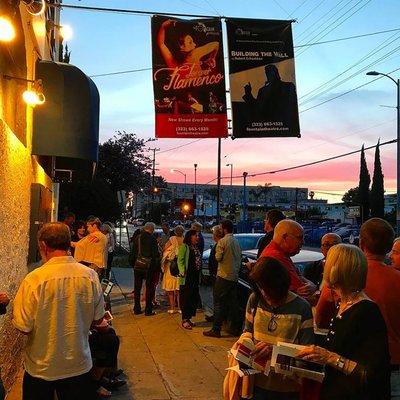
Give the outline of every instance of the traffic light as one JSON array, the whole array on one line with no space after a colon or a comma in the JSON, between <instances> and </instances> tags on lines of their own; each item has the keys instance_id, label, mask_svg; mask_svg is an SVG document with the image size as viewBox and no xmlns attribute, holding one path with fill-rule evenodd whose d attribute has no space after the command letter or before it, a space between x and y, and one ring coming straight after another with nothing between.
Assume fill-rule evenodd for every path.
<instances>
[{"instance_id":1,"label":"traffic light","mask_svg":"<svg viewBox=\"0 0 400 400\"><path fill-rule=\"evenodd\" d=\"M189 203L185 202L186 203L182 203L182 213L185 214L189 214L191 210L191 207Z\"/></svg>"}]
</instances>

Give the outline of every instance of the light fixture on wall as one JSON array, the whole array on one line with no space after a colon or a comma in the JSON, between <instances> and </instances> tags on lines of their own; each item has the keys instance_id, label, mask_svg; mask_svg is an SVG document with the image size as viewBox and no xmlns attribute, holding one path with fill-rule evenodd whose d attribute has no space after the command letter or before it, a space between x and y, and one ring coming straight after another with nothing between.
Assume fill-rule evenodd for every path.
<instances>
[{"instance_id":1,"label":"light fixture on wall","mask_svg":"<svg viewBox=\"0 0 400 400\"><path fill-rule=\"evenodd\" d=\"M71 27L71 26L63 24L64 25L59 25L50 20L46 20L46 27L47 31L49 31L55 28L59 30L59 33L63 40L68 41L73 37L73 31Z\"/></svg>"},{"instance_id":2,"label":"light fixture on wall","mask_svg":"<svg viewBox=\"0 0 400 400\"><path fill-rule=\"evenodd\" d=\"M26 5L27 9L27 10L31 15L35 15L35 16L43 14L46 8L46 4L45 0L22 0L22 2Z\"/></svg>"},{"instance_id":3,"label":"light fixture on wall","mask_svg":"<svg viewBox=\"0 0 400 400\"><path fill-rule=\"evenodd\" d=\"M8 18L4 17L0 17L0 42L9 42L13 40L15 38L16 34L15 29L12 23Z\"/></svg>"},{"instance_id":4,"label":"light fixture on wall","mask_svg":"<svg viewBox=\"0 0 400 400\"><path fill-rule=\"evenodd\" d=\"M33 80L5 75L2 77L7 80L15 80L27 82L31 83L31 88L24 91L22 95L23 99L27 104L31 106L42 105L45 101L45 97L43 93L43 89L42 80Z\"/></svg>"}]
</instances>

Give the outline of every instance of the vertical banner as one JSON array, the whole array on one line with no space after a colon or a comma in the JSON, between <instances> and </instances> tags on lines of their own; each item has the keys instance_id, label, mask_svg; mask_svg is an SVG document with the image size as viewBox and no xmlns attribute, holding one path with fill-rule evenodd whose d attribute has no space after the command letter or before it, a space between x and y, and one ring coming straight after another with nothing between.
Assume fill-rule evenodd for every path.
<instances>
[{"instance_id":1,"label":"vertical banner","mask_svg":"<svg viewBox=\"0 0 400 400\"><path fill-rule=\"evenodd\" d=\"M232 105L233 136L237 138L246 137L300 137L300 132L295 77L295 69L291 21L265 20L229 19L226 21L228 38L230 78L230 90Z\"/></svg>"},{"instance_id":2,"label":"vertical banner","mask_svg":"<svg viewBox=\"0 0 400 400\"><path fill-rule=\"evenodd\" d=\"M184 20L171 19L159 16L152 16L153 81L155 102L155 116L156 138L214 138L227 137L226 93L222 41L222 27L219 19Z\"/></svg>"}]
</instances>

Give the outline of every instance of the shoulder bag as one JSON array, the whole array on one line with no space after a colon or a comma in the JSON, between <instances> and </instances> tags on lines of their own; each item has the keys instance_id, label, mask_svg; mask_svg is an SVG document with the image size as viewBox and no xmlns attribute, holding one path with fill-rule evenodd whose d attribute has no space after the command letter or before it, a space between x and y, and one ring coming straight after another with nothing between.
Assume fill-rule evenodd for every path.
<instances>
[{"instance_id":1,"label":"shoulder bag","mask_svg":"<svg viewBox=\"0 0 400 400\"><path fill-rule=\"evenodd\" d=\"M134 265L134 269L140 271L147 271L150 267L152 259L150 257L146 257L142 255L141 250L141 234L138 239L138 255L136 261Z\"/></svg>"}]
</instances>

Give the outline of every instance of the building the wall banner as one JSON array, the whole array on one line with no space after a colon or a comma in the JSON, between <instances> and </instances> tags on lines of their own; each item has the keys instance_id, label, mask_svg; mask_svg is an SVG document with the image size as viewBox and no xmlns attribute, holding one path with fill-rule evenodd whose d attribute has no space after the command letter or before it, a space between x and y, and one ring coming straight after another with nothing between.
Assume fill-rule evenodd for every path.
<instances>
[{"instance_id":1,"label":"building the wall banner","mask_svg":"<svg viewBox=\"0 0 400 400\"><path fill-rule=\"evenodd\" d=\"M222 27L219 19L184 20L172 19L159 16L152 16L153 81L155 102L155 122L156 138L208 138L227 137L227 124L224 65L222 42Z\"/></svg>"},{"instance_id":2,"label":"building the wall banner","mask_svg":"<svg viewBox=\"0 0 400 400\"><path fill-rule=\"evenodd\" d=\"M230 89L232 108L233 136L237 138L246 137L300 137L297 95L296 91L294 54L291 21L235 19L226 20L228 39L230 79Z\"/></svg>"}]
</instances>

